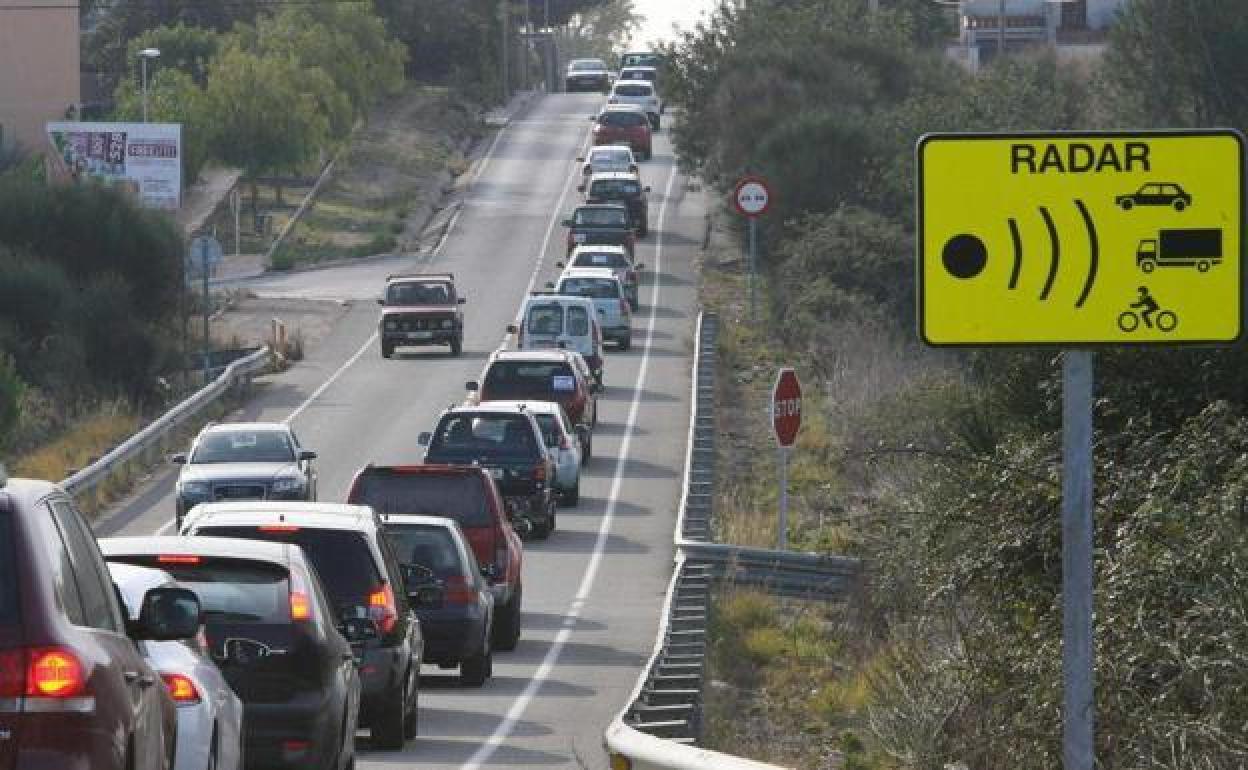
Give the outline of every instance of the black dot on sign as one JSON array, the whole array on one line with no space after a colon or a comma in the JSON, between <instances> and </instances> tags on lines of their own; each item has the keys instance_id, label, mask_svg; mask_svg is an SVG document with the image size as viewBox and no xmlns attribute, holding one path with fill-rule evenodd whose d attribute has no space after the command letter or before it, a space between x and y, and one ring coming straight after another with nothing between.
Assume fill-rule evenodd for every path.
<instances>
[{"instance_id":1,"label":"black dot on sign","mask_svg":"<svg viewBox=\"0 0 1248 770\"><path fill-rule=\"evenodd\" d=\"M945 245L942 254L943 263L947 271L956 278L967 279L977 276L985 267L987 260L987 254L985 245L977 236L966 234L961 234L951 238Z\"/></svg>"}]
</instances>

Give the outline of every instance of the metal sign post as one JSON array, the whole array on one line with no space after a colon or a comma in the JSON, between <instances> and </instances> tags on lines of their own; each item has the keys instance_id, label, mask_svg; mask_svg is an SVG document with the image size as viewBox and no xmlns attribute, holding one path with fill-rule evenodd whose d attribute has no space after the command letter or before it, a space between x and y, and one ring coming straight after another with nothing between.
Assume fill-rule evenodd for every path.
<instances>
[{"instance_id":1,"label":"metal sign post","mask_svg":"<svg viewBox=\"0 0 1248 770\"><path fill-rule=\"evenodd\" d=\"M211 342L210 329L211 300L210 295L209 278L224 254L221 245L214 236L202 235L192 239L190 251L191 268L199 270L201 281L203 308L202 366L205 384L209 379Z\"/></svg>"},{"instance_id":2,"label":"metal sign post","mask_svg":"<svg viewBox=\"0 0 1248 770\"><path fill-rule=\"evenodd\" d=\"M744 177L737 182L734 189L733 203L738 212L748 218L749 242L749 291L750 319L752 323L756 318L757 249L757 218L768 210L770 201L770 191L765 181L756 177Z\"/></svg>"},{"instance_id":3,"label":"metal sign post","mask_svg":"<svg viewBox=\"0 0 1248 770\"><path fill-rule=\"evenodd\" d=\"M795 444L802 420L802 388L795 371L791 368L785 367L780 370L773 386L770 407L773 432L778 448L779 504L777 547L781 550L787 549L788 512L787 468L790 451Z\"/></svg>"},{"instance_id":4,"label":"metal sign post","mask_svg":"<svg viewBox=\"0 0 1248 770\"><path fill-rule=\"evenodd\" d=\"M1063 704L1063 756L1065 770L1093 770L1094 763L1093 568L1093 353L1088 351L1066 351L1063 356L1063 480L1062 484L1063 660L1064 699Z\"/></svg>"}]
</instances>

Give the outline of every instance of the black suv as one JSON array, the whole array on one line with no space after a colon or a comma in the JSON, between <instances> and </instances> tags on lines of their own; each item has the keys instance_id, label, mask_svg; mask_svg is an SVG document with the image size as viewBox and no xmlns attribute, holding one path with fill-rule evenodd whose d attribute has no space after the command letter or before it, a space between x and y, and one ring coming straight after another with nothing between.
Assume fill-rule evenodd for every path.
<instances>
[{"instance_id":1,"label":"black suv","mask_svg":"<svg viewBox=\"0 0 1248 770\"><path fill-rule=\"evenodd\" d=\"M362 694L360 723L370 729L373 745L386 749L399 749L416 734L419 669L424 642L420 625L411 604L400 563L391 550L379 515L371 507L330 503L224 503L200 506L186 519L183 534L273 541L297 544L306 552L324 584L339 617L370 621L375 629L370 638L353 641L360 667Z\"/></svg>"},{"instance_id":2,"label":"black suv","mask_svg":"<svg viewBox=\"0 0 1248 770\"><path fill-rule=\"evenodd\" d=\"M586 202L591 204L614 203L625 205L628 209L631 220L640 237L646 237L648 233L648 196L651 187L642 185L637 175L626 172L602 172L592 175L587 184L582 185L577 188L585 194Z\"/></svg>"},{"instance_id":3,"label":"black suv","mask_svg":"<svg viewBox=\"0 0 1248 770\"><path fill-rule=\"evenodd\" d=\"M201 598L207 650L244 706L244 753L250 766L343 770L354 766L356 727L359 715L360 681L348 642L339 631L339 620L316 573L301 549L280 544L219 538L155 537L104 538L99 543L109 561L161 569ZM343 632L354 635L364 632L343 626Z\"/></svg>"},{"instance_id":4,"label":"black suv","mask_svg":"<svg viewBox=\"0 0 1248 770\"><path fill-rule=\"evenodd\" d=\"M423 462L456 465L478 465L488 470L502 494L514 527L521 536L530 534L544 540L556 526L556 500L553 486L555 467L545 448L540 426L535 418L521 407L504 407L487 404L479 406L454 407L443 412L433 433L420 433L419 443L428 448Z\"/></svg>"},{"instance_id":5,"label":"black suv","mask_svg":"<svg viewBox=\"0 0 1248 770\"><path fill-rule=\"evenodd\" d=\"M192 592L176 587L153 588L145 594L138 621L130 622L92 534L66 493L51 482L8 478L0 465L0 768L97 768L101 770L159 770L173 766L177 720L173 701L143 656L136 641L193 637L197 631L201 606Z\"/></svg>"}]
</instances>

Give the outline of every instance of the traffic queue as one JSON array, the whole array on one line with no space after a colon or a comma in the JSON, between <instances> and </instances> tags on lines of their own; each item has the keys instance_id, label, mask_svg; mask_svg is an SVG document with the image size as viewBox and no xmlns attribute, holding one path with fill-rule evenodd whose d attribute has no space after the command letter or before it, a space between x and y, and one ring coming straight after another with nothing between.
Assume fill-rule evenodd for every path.
<instances>
[{"instance_id":1,"label":"traffic queue","mask_svg":"<svg viewBox=\"0 0 1248 770\"><path fill-rule=\"evenodd\" d=\"M106 770L236 770L249 766L344 770L355 766L357 730L368 730L370 749L399 750L418 734L421 664L457 671L463 687L484 687L492 675L494 653L514 650L522 637L524 540L555 536L559 508L579 505L582 469L591 462L599 396L609 382L605 345L627 352L633 342L632 315L641 308L636 243L651 231L638 160L649 159L662 108L653 59L633 59L628 78L616 79L592 129L593 147L578 162L584 201L563 221L568 231L562 276L525 298L503 347L491 354L462 404L446 409L420 438L422 463L359 468L343 502L318 502L316 456L288 423L242 422L207 425L173 462L179 465L171 536L95 538L71 497L54 483L0 476L0 770L83 768ZM380 352L386 358L410 356L412 346L445 345L453 356L463 352L466 313L452 273L408 273L390 276L378 301Z\"/></svg>"}]
</instances>

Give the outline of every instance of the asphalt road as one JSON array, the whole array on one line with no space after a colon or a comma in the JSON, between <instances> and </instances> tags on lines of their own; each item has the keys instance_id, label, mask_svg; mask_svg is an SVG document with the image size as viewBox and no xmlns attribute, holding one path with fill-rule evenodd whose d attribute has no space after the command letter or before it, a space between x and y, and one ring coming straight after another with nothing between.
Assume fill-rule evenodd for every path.
<instances>
[{"instance_id":1,"label":"asphalt road","mask_svg":"<svg viewBox=\"0 0 1248 770\"><path fill-rule=\"evenodd\" d=\"M608 767L601 745L602 731L626 700L651 649L671 565L672 541L688 425L690 368L696 313L695 263L704 228L704 202L677 171L667 133L657 135L654 159L642 165L643 182L651 186L651 235L638 245L638 260L644 263L641 311L634 316L634 347L627 354L608 350L594 457L584 474L579 507L559 509L558 530L546 541L525 544L523 637L515 652L495 654L494 678L480 689L460 689L454 671L423 668L419 736L402 752L376 752L361 738L361 768L459 768ZM342 500L354 471L364 463L418 462L422 452L415 439L445 406L463 400L465 380L477 379L487 354L499 346L526 292L556 278L566 236L560 222L576 203L579 168L574 159L588 143L588 120L602 97L558 94L545 96L502 130L476 168L461 211L435 254L419 259L400 259L252 280L247 287L262 295L341 299L352 304L340 325L296 367L263 382L239 419L290 420L304 444L319 452L320 500ZM412 268L453 271L468 302L465 353L456 359L437 347L383 361L374 335L378 310L374 302L386 274ZM173 470L162 473L97 529L103 534L168 532L172 511Z\"/></svg>"}]
</instances>

